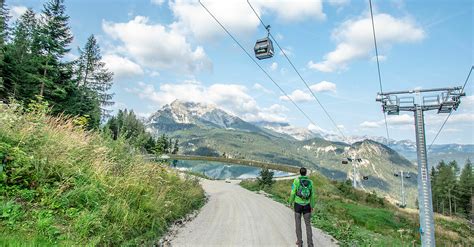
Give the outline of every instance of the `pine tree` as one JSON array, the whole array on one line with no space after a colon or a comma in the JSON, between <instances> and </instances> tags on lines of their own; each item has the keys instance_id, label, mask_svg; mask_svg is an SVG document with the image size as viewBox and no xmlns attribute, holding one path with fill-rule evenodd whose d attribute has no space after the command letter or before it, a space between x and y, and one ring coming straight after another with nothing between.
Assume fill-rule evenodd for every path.
<instances>
[{"instance_id":1,"label":"pine tree","mask_svg":"<svg viewBox=\"0 0 474 247\"><path fill-rule=\"evenodd\" d=\"M7 9L4 1L0 0L0 98L3 94L1 93L4 89L4 69L3 71L4 63L4 54L5 50L6 40L8 36L8 25L7 25L9 17L8 14L8 9Z\"/></svg>"},{"instance_id":2,"label":"pine tree","mask_svg":"<svg viewBox=\"0 0 474 247\"><path fill-rule=\"evenodd\" d=\"M435 212L439 212L439 203L438 205L439 199L439 191L437 181L437 172L435 168L435 166L432 166L430 175L431 185L432 195L433 207Z\"/></svg>"},{"instance_id":3,"label":"pine tree","mask_svg":"<svg viewBox=\"0 0 474 247\"><path fill-rule=\"evenodd\" d=\"M267 168L262 168L260 172L259 177L257 177L257 180L260 187L268 186L272 186L275 181L273 180L274 172Z\"/></svg>"},{"instance_id":4,"label":"pine tree","mask_svg":"<svg viewBox=\"0 0 474 247\"><path fill-rule=\"evenodd\" d=\"M65 12L66 6L65 8L64 0L51 0L45 4L42 13L41 25L37 41L37 52L42 55L43 61L42 75L43 79L40 85L40 91L39 95L43 96L48 88L51 94L59 94L59 97L63 93L60 86L56 85L60 71L63 64L60 60L64 55L70 51L68 47L73 39L70 29L68 25L69 17Z\"/></svg>"},{"instance_id":5,"label":"pine tree","mask_svg":"<svg viewBox=\"0 0 474 247\"><path fill-rule=\"evenodd\" d=\"M176 139L174 145L172 152L172 154L177 154L179 151L179 143L178 139Z\"/></svg>"},{"instance_id":6,"label":"pine tree","mask_svg":"<svg viewBox=\"0 0 474 247\"><path fill-rule=\"evenodd\" d=\"M173 142L172 138L169 138L168 141L167 152L165 153L172 153L173 149L174 149L173 146Z\"/></svg>"},{"instance_id":7,"label":"pine tree","mask_svg":"<svg viewBox=\"0 0 474 247\"><path fill-rule=\"evenodd\" d=\"M139 149L144 152L152 153L156 151L157 147L157 141L152 137L150 133L146 132L146 128L144 124L136 116L133 111L129 111L127 109L123 110L119 110L116 116L111 116L105 124L103 129L104 133L111 134L112 139L116 140L121 138L127 141L131 146ZM160 149L161 152L165 152L164 151Z\"/></svg>"},{"instance_id":8,"label":"pine tree","mask_svg":"<svg viewBox=\"0 0 474 247\"><path fill-rule=\"evenodd\" d=\"M3 68L5 77L4 80L4 89L3 94L0 89L0 97L5 98L12 97L21 101L28 101L33 98L39 93L39 89L37 86L42 79L37 72L41 66L38 54L33 51L34 41L36 37L38 29L37 19L32 9L28 9L18 20L12 30L12 42L6 46L4 67Z\"/></svg>"},{"instance_id":9,"label":"pine tree","mask_svg":"<svg viewBox=\"0 0 474 247\"><path fill-rule=\"evenodd\" d=\"M158 155L165 154L167 152L168 146L168 141L166 135L162 134L158 139L156 143L155 149L155 153Z\"/></svg>"},{"instance_id":10,"label":"pine tree","mask_svg":"<svg viewBox=\"0 0 474 247\"><path fill-rule=\"evenodd\" d=\"M432 188L432 196L436 204L436 211L445 214L449 213L451 215L455 208L456 203L456 198L457 179L456 174L459 169L455 161L449 162L447 165L443 160L437 165L437 170L435 174L435 182Z\"/></svg>"},{"instance_id":11,"label":"pine tree","mask_svg":"<svg viewBox=\"0 0 474 247\"><path fill-rule=\"evenodd\" d=\"M9 11L8 8L7 8L4 0L0 0L0 45L4 45L6 42L8 35L8 22L10 18L9 13L8 15Z\"/></svg>"},{"instance_id":12,"label":"pine tree","mask_svg":"<svg viewBox=\"0 0 474 247\"><path fill-rule=\"evenodd\" d=\"M101 110L103 118L109 117L111 111L105 108L115 103L111 101L113 94L108 92L112 86L113 73L108 71L102 59L100 49L96 39L92 34L88 39L83 50L79 49L80 56L76 64L77 82L77 86L83 86L91 89L97 93L101 106Z\"/></svg>"},{"instance_id":13,"label":"pine tree","mask_svg":"<svg viewBox=\"0 0 474 247\"><path fill-rule=\"evenodd\" d=\"M470 213L473 214L474 212L471 212L472 208L471 202L471 197L474 196L474 180L473 167L471 162L468 158L464 167L461 172L461 174L459 178L459 206L461 210L466 216Z\"/></svg>"},{"instance_id":14,"label":"pine tree","mask_svg":"<svg viewBox=\"0 0 474 247\"><path fill-rule=\"evenodd\" d=\"M146 143L145 144L145 148L144 146L145 150L149 153L152 153L155 148L156 144L156 143L153 137L150 135Z\"/></svg>"}]
</instances>

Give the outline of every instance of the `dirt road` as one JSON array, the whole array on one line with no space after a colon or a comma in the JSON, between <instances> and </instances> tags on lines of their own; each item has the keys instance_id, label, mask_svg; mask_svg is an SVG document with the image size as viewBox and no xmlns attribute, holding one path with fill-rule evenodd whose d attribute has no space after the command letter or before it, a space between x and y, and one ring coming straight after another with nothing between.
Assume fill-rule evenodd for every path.
<instances>
[{"instance_id":1,"label":"dirt road","mask_svg":"<svg viewBox=\"0 0 474 247\"><path fill-rule=\"evenodd\" d=\"M284 246L292 247L295 246L296 239L294 217L292 210L284 206L284 205L262 195L247 190L242 188L238 185L238 181L232 181L230 184L223 181L218 181L202 180L202 186L209 195L209 200L197 217L179 230L171 243L171 246ZM331 237L324 233L319 229L313 228L313 237L315 246L336 246ZM304 236L304 242L306 242L306 236Z\"/></svg>"}]
</instances>

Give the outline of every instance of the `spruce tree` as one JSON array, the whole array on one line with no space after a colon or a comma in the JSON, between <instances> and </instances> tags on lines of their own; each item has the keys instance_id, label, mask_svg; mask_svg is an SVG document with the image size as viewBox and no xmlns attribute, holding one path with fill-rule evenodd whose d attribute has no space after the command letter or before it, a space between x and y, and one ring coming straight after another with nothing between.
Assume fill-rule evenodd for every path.
<instances>
[{"instance_id":1,"label":"spruce tree","mask_svg":"<svg viewBox=\"0 0 474 247\"><path fill-rule=\"evenodd\" d=\"M115 104L111 100L114 95L108 92L112 86L113 73L108 71L102 59L100 49L96 39L92 34L88 39L83 49L79 49L80 56L76 64L77 82L77 86L81 86L89 88L96 92L101 106L102 117L105 118L110 116L110 110L106 109L106 107Z\"/></svg>"},{"instance_id":2,"label":"spruce tree","mask_svg":"<svg viewBox=\"0 0 474 247\"><path fill-rule=\"evenodd\" d=\"M2 93L4 90L4 81L3 76L4 78L4 54L5 50L6 40L8 36L8 25L7 25L9 17L8 14L8 10L4 1L5 0L0 0L0 101L2 98Z\"/></svg>"},{"instance_id":3,"label":"spruce tree","mask_svg":"<svg viewBox=\"0 0 474 247\"><path fill-rule=\"evenodd\" d=\"M439 192L437 180L437 172L435 168L435 166L432 166L430 175L431 185L432 195L433 209L435 212L439 212L438 202L439 200Z\"/></svg>"},{"instance_id":4,"label":"spruce tree","mask_svg":"<svg viewBox=\"0 0 474 247\"><path fill-rule=\"evenodd\" d=\"M57 80L64 64L61 62L61 58L71 50L68 47L73 39L70 29L68 25L69 17L65 12L66 6L65 8L64 0L51 0L45 4L42 13L41 25L37 41L37 52L42 55L42 62L43 66L42 71L43 80L41 82L39 95L43 96L46 90L50 89L48 93L53 97L60 96L65 96L63 89Z\"/></svg>"},{"instance_id":5,"label":"spruce tree","mask_svg":"<svg viewBox=\"0 0 474 247\"><path fill-rule=\"evenodd\" d=\"M2 45L2 46L6 43L8 35L8 22L10 18L9 13L8 15L9 11L8 8L7 8L4 0L0 0L0 45Z\"/></svg>"},{"instance_id":6,"label":"spruce tree","mask_svg":"<svg viewBox=\"0 0 474 247\"><path fill-rule=\"evenodd\" d=\"M471 197L474 196L474 180L473 167L471 162L468 158L464 167L461 172L461 174L459 178L459 202L459 206L463 212L467 215L470 213L473 214L474 212L471 212L472 208L471 202Z\"/></svg>"},{"instance_id":7,"label":"spruce tree","mask_svg":"<svg viewBox=\"0 0 474 247\"><path fill-rule=\"evenodd\" d=\"M173 147L172 154L177 154L179 151L179 141L180 140L176 139Z\"/></svg>"},{"instance_id":8,"label":"spruce tree","mask_svg":"<svg viewBox=\"0 0 474 247\"><path fill-rule=\"evenodd\" d=\"M458 169L456 161L449 162L447 165L444 161L441 161L437 167L437 170L435 178L435 183L433 188L432 186L433 199L434 197L437 204L437 211L443 214L451 214L454 212L456 199L456 194L457 180L456 173Z\"/></svg>"},{"instance_id":9,"label":"spruce tree","mask_svg":"<svg viewBox=\"0 0 474 247\"><path fill-rule=\"evenodd\" d=\"M3 68L5 77L4 80L4 91L0 94L4 98L12 97L21 101L29 102L29 100L34 98L39 92L39 82L43 79L39 76L38 71L41 67L39 55L33 51L34 43L37 34L38 28L37 20L35 14L32 9L28 9L16 22L12 29L12 37L11 41L6 47L4 64Z\"/></svg>"}]
</instances>

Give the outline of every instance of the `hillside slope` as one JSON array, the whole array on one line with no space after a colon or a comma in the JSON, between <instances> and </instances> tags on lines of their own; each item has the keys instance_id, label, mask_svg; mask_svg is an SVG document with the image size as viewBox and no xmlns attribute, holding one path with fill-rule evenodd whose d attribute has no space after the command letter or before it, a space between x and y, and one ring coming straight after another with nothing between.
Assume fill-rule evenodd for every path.
<instances>
[{"instance_id":1,"label":"hillside slope","mask_svg":"<svg viewBox=\"0 0 474 247\"><path fill-rule=\"evenodd\" d=\"M0 105L0 160L4 160L0 166L0 233L0 246L43 246L60 245L69 246L82 244L106 246L131 245L145 244L155 241L165 232L170 223L204 204L204 193L196 180L183 180L175 173L157 164L146 163L138 154L121 140L113 141L105 138L94 132L87 132L75 126L75 119L60 119L47 116L44 107L40 105L31 112L25 113L21 110Z\"/></svg>"},{"instance_id":2,"label":"hillside slope","mask_svg":"<svg viewBox=\"0 0 474 247\"><path fill-rule=\"evenodd\" d=\"M314 172L310 177L313 181L316 200L316 205L312 217L313 226L325 231L338 240L341 246L420 246L418 211L411 209L399 209L375 194L353 189L349 183L332 181ZM437 246L473 246L474 240L467 219L435 215ZM291 186L292 180L279 180L270 187L260 187L255 180L246 180L241 182L242 187L255 191L263 190L276 200L286 204Z\"/></svg>"}]
</instances>

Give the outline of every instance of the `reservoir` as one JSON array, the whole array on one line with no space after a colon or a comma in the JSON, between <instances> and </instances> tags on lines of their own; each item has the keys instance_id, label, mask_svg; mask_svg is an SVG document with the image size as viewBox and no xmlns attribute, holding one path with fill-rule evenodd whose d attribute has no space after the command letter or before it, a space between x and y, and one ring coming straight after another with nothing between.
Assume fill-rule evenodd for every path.
<instances>
[{"instance_id":1,"label":"reservoir","mask_svg":"<svg viewBox=\"0 0 474 247\"><path fill-rule=\"evenodd\" d=\"M234 164L221 162L210 161L194 160L178 160L171 166L179 170L190 171L202 174L210 178L217 179L243 179L254 178L258 177L261 170L261 168L257 167L241 165ZM293 173L285 172L284 171L270 170L274 172L274 177L282 177L294 175Z\"/></svg>"}]
</instances>

